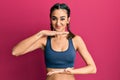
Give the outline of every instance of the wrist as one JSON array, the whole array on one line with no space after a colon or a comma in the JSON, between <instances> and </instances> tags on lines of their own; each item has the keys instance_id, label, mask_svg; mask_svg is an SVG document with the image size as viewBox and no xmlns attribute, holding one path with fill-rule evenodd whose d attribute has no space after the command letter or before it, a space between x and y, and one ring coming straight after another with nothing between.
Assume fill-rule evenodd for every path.
<instances>
[{"instance_id":1,"label":"wrist","mask_svg":"<svg viewBox=\"0 0 120 80\"><path fill-rule=\"evenodd\" d=\"M71 75L75 74L74 73L74 69L68 68L64 70L65 73Z\"/></svg>"},{"instance_id":2,"label":"wrist","mask_svg":"<svg viewBox=\"0 0 120 80\"><path fill-rule=\"evenodd\" d=\"M37 33L37 39L38 39L43 36L43 31L41 31Z\"/></svg>"}]
</instances>

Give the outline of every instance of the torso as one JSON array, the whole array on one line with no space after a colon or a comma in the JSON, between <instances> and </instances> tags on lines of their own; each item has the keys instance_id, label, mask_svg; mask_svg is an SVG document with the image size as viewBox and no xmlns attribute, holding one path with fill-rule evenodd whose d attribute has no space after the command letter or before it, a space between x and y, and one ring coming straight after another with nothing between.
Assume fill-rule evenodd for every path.
<instances>
[{"instance_id":1,"label":"torso","mask_svg":"<svg viewBox=\"0 0 120 80\"><path fill-rule=\"evenodd\" d=\"M67 50L68 46L68 44L69 44L67 39L62 40L64 39L56 39L54 38L51 40L52 44L51 46L54 51L59 51L57 52L61 51L59 52ZM47 37L44 37L42 41L43 49L42 47L43 51L45 47L47 42ZM77 49L76 44L77 46L76 39L77 38L73 38L72 40L74 47L75 51ZM59 47L58 48L58 46L59 46Z\"/></svg>"},{"instance_id":2,"label":"torso","mask_svg":"<svg viewBox=\"0 0 120 80\"><path fill-rule=\"evenodd\" d=\"M51 41L51 48L55 51L59 51L57 52L62 51L66 51L68 48L68 43L69 45L68 39L62 38L64 39L60 39L52 38ZM53 74L49 76L48 75L46 80L75 80L74 75L62 74ZM58 69L52 68L47 68L47 72L59 70L61 70L61 68L56 68ZM74 40L72 40L73 42L74 48L76 49L74 42ZM47 42L47 38L46 37L45 44Z\"/></svg>"}]
</instances>

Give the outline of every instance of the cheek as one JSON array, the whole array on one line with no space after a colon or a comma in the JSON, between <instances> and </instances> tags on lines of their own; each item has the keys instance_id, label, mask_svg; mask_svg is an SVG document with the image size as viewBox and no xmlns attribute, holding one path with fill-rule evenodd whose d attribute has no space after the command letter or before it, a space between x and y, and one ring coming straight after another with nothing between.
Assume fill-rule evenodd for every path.
<instances>
[{"instance_id":1,"label":"cheek","mask_svg":"<svg viewBox=\"0 0 120 80\"><path fill-rule=\"evenodd\" d=\"M65 21L61 23L65 26L67 25L67 22Z\"/></svg>"},{"instance_id":2,"label":"cheek","mask_svg":"<svg viewBox=\"0 0 120 80\"><path fill-rule=\"evenodd\" d=\"M57 23L55 21L51 21L51 24L54 25Z\"/></svg>"}]
</instances>

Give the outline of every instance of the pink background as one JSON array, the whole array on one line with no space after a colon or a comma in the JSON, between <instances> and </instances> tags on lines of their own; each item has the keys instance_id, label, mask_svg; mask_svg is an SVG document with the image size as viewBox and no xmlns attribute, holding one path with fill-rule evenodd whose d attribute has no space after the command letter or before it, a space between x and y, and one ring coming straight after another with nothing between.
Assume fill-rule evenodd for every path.
<instances>
[{"instance_id":1,"label":"pink background","mask_svg":"<svg viewBox=\"0 0 120 80\"><path fill-rule=\"evenodd\" d=\"M82 36L89 50L95 61L98 70L96 74L82 75L76 75L76 80L120 80L120 76L119 78L120 72L120 66L119 62L120 50L119 51L120 45L120 1L118 0L42 0L1 0L0 3L0 80L45 80L46 74L45 76L46 72L44 62L44 58L43 51L39 50L36 50L25 55L19 57L15 57L11 55L11 51L14 45L25 38L43 29L49 29L49 10L52 5L57 2L64 2L68 4L71 9L71 29L74 33ZM77 55L75 66L77 68L85 65L84 64L84 63L80 56Z\"/></svg>"}]
</instances>

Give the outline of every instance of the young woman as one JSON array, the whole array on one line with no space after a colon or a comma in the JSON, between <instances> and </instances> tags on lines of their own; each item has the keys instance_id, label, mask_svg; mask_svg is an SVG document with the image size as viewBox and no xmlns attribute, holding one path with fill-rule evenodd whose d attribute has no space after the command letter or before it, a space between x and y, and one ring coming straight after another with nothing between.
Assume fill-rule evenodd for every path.
<instances>
[{"instance_id":1,"label":"young woman","mask_svg":"<svg viewBox=\"0 0 120 80\"><path fill-rule=\"evenodd\" d=\"M69 28L70 16L70 10L68 6L66 4L62 3L63 4L58 3L54 5L53 5L50 11L50 12L51 30L44 30L40 31L32 36L29 37L18 43L13 49L13 50L12 54L16 56L22 55L37 49L40 48L43 50L44 50L45 56L46 69L48 73L47 72L47 76L46 80L75 80L74 75L75 74L89 74L96 73L96 66L88 50L87 49L85 44L81 37L77 35L75 35L71 32ZM74 62L76 54L76 51L78 51L80 55L84 60L87 66L83 67L77 69L74 69Z\"/></svg>"}]
</instances>

